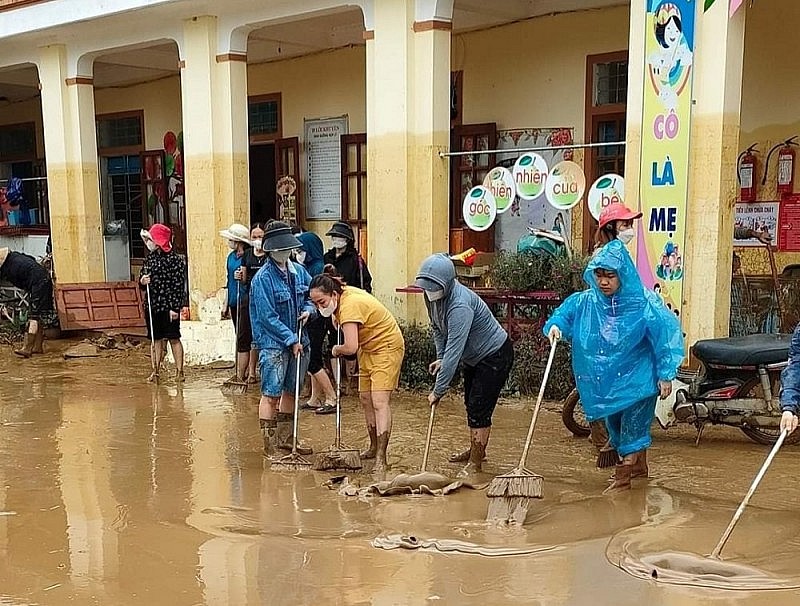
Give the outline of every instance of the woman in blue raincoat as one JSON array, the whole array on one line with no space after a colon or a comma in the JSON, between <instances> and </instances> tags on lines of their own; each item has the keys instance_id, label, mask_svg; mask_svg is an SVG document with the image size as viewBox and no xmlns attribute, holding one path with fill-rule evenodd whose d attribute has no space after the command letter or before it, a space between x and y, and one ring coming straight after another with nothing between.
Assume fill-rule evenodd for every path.
<instances>
[{"instance_id":1,"label":"woman in blue raincoat","mask_svg":"<svg viewBox=\"0 0 800 606\"><path fill-rule=\"evenodd\" d=\"M647 476L646 451L651 444L650 427L654 418L656 397L666 398L671 393L671 384L684 357L683 336L676 316L667 309L657 295L644 288L629 254L620 240L613 240L595 253L583 276L590 288L572 295L563 302L545 325L544 331L552 341L563 338L572 343L573 370L584 410L588 421L605 419L611 442L621 458L615 469L614 482L605 492L614 492L631 488L631 477Z\"/></svg>"}]
</instances>

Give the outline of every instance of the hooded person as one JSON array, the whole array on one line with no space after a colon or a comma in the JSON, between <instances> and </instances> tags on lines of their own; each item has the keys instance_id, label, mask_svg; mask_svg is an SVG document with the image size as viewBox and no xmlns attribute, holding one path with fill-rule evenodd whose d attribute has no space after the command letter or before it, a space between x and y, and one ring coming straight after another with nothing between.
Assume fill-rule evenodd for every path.
<instances>
[{"instance_id":1,"label":"hooded person","mask_svg":"<svg viewBox=\"0 0 800 606\"><path fill-rule=\"evenodd\" d=\"M544 327L544 332L553 342L562 338L572 343L572 363L578 391L588 421L605 420L611 444L621 458L616 465L613 483L605 492L615 492L631 488L631 477L648 477L646 452L651 443L650 426L654 418L656 397L666 398L671 393L671 384L684 357L684 340L678 320L665 306L657 294L644 288L629 254L621 240L613 240L597 251L587 267L583 277L590 289L570 295L555 311Z\"/></svg>"},{"instance_id":2,"label":"hooded person","mask_svg":"<svg viewBox=\"0 0 800 606\"><path fill-rule=\"evenodd\" d=\"M464 471L468 473L481 471L491 429L493 411L513 365L514 353L510 338L482 299L470 289L457 282L455 266L446 254L434 254L424 260L417 274L415 285L423 289L427 309L433 331L437 359L430 364L429 371L437 378L428 399L430 405L436 405L448 390L460 364L464 367L464 399L470 436L470 448L463 452L452 454L450 462L468 462Z\"/></svg>"},{"instance_id":3,"label":"hooded person","mask_svg":"<svg viewBox=\"0 0 800 606\"><path fill-rule=\"evenodd\" d=\"M316 276L323 272L324 266L324 246L322 241L318 235L313 232L306 231L302 231L296 235L297 239L301 242L302 246L296 253L296 260L304 266L312 277Z\"/></svg>"},{"instance_id":4,"label":"hooded person","mask_svg":"<svg viewBox=\"0 0 800 606\"><path fill-rule=\"evenodd\" d=\"M47 270L38 263L34 257L2 247L0 251L0 279L10 283L14 286L28 293L30 305L28 315L28 325L22 348L13 352L18 355L25 358L30 358L32 354L43 354L44 328L42 324L46 316L53 313L53 297L52 280Z\"/></svg>"},{"instance_id":5,"label":"hooded person","mask_svg":"<svg viewBox=\"0 0 800 606\"><path fill-rule=\"evenodd\" d=\"M264 231L262 246L269 256L269 260L258 270L250 285L250 314L254 346L259 350L259 362L261 378L261 397L259 405L259 422L262 433L265 456L271 456L276 448L291 452L294 436L294 397L297 377L303 378L308 368L309 337L306 330L302 331L298 340L298 327L318 315L308 296L311 277L302 265L291 260L292 252L301 247L301 243L292 233L288 224L273 220ZM312 454L312 449L297 442L297 452L302 455Z\"/></svg>"},{"instance_id":6,"label":"hooded person","mask_svg":"<svg viewBox=\"0 0 800 606\"><path fill-rule=\"evenodd\" d=\"M181 340L180 325L180 311L187 304L186 271L185 261L172 249L172 230L165 225L156 223L147 230L141 230L140 235L148 251L140 272L139 284L145 291L145 312L148 334L153 340L153 371L148 380L152 382L158 382L160 368L166 353L166 343L169 342L176 366L176 381L180 382L184 381L184 352Z\"/></svg>"}]
</instances>

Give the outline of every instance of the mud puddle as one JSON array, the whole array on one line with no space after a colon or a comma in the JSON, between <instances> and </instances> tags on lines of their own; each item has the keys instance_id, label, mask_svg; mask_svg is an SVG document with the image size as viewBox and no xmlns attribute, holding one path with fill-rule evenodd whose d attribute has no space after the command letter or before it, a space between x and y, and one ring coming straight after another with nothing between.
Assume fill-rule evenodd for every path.
<instances>
[{"instance_id":1,"label":"mud puddle","mask_svg":"<svg viewBox=\"0 0 800 606\"><path fill-rule=\"evenodd\" d=\"M527 467L544 476L544 499L533 502L526 525L520 529L486 525L487 498L482 490L462 490L444 497L399 495L387 498L342 497L322 485L335 473L274 473L264 466L257 423L257 394L225 398L218 389L227 371L189 373L186 386L144 384L149 368L146 356L65 362L53 354L24 363L0 353L7 374L0 377L0 593L0 604L212 604L425 604L435 601L463 604L691 604L702 603L776 605L797 603L797 591L724 591L663 584L633 576L617 567L625 556L635 562L666 551L702 553L711 549L766 453L729 430L710 430L698 449L690 432L656 433L651 459L654 479L617 498L600 497L609 473L595 470L589 442L570 438L553 411L543 414ZM778 456L726 550L725 557L780 579L792 579L800 551L795 448L788 448ZM424 396L401 395L394 400L394 431L389 456L394 473L419 471L428 412ZM484 481L515 466L529 418L522 402L511 402L497 410ZM439 407L429 469L453 477L460 468L445 462L448 454L466 444L462 405L451 398ZM300 434L318 450L333 440L333 418L303 413ZM344 442L357 448L364 443L363 421L355 398L344 400ZM384 541L386 546L414 536L420 548L385 549L372 543ZM353 479L371 482L368 469Z\"/></svg>"}]
</instances>

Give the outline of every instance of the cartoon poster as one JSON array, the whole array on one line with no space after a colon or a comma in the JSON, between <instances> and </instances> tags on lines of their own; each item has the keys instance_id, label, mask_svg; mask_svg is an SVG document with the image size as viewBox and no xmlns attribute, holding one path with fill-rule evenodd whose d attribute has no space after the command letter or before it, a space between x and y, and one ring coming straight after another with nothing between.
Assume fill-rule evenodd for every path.
<instances>
[{"instance_id":1,"label":"cartoon poster","mask_svg":"<svg viewBox=\"0 0 800 606\"><path fill-rule=\"evenodd\" d=\"M760 232L766 231L770 234L773 243L778 242L778 228L780 203L776 201L770 202L740 203L735 204L735 228L745 228ZM735 240L734 245L738 247L764 247L763 243L755 238L745 240Z\"/></svg>"},{"instance_id":2,"label":"cartoon poster","mask_svg":"<svg viewBox=\"0 0 800 606\"><path fill-rule=\"evenodd\" d=\"M645 59L639 206L644 216L638 227L636 250L637 268L646 286L660 292L664 300L678 313L682 305L684 276L686 271L684 252L685 230L687 204L694 39L696 0L648 0L645 31Z\"/></svg>"}]
</instances>

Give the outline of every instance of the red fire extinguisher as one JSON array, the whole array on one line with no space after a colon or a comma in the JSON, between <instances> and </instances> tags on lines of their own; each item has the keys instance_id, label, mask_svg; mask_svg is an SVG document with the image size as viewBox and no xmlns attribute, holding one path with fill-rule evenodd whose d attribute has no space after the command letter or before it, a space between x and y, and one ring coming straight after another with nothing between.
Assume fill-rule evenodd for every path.
<instances>
[{"instance_id":1,"label":"red fire extinguisher","mask_svg":"<svg viewBox=\"0 0 800 606\"><path fill-rule=\"evenodd\" d=\"M792 194L793 190L795 152L794 147L799 146L795 141L798 136L794 136L779 144L773 147L770 151L767 158L767 165L768 167L770 155L778 148L777 177L777 192L780 197ZM766 171L761 185L765 184L766 175Z\"/></svg>"},{"instance_id":2,"label":"red fire extinguisher","mask_svg":"<svg viewBox=\"0 0 800 606\"><path fill-rule=\"evenodd\" d=\"M740 154L737 161L737 176L740 187L740 202L752 202L756 201L757 193L757 182L756 178L757 158L755 154L757 151L757 144L753 144Z\"/></svg>"}]
</instances>

